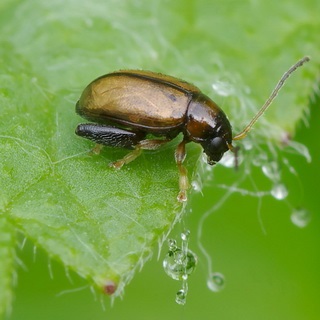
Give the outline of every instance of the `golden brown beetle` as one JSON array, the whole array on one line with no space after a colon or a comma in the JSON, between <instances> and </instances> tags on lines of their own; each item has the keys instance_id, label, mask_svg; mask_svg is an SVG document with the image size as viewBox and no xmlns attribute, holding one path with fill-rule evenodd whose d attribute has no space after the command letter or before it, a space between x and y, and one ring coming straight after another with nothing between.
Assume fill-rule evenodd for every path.
<instances>
[{"instance_id":1,"label":"golden brown beetle","mask_svg":"<svg viewBox=\"0 0 320 320\"><path fill-rule=\"evenodd\" d=\"M180 191L178 197L178 201L185 201L188 185L187 172L183 164L186 155L185 144L191 142L195 142L200 144L207 156L208 162L211 166L219 161L227 150L233 151L232 140L238 140L245 137L259 117L263 114L277 94L287 78L299 67L310 58L305 57L292 66L282 77L271 95L255 116L242 132L233 137L230 123L225 114L210 98L205 95L195 86L179 79L169 76L146 71L126 70L110 73L97 78L86 87L76 105L76 112L83 117L96 123L79 124L76 129L76 134L100 144L115 147L134 149L122 159L112 163L111 167L120 168L140 155L142 149L154 150L176 137L179 133L183 133L183 139L176 148L175 159L179 169L180 176L179 183ZM147 134L152 134L154 139L146 139Z\"/></svg>"}]
</instances>

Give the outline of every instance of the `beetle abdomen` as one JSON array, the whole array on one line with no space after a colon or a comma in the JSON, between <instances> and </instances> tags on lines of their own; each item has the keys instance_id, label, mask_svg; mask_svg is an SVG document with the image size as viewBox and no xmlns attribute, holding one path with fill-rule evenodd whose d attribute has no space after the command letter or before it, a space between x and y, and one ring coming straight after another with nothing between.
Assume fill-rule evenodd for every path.
<instances>
[{"instance_id":1,"label":"beetle abdomen","mask_svg":"<svg viewBox=\"0 0 320 320\"><path fill-rule=\"evenodd\" d=\"M121 71L102 76L89 84L84 91L77 104L76 110L78 114L92 121L103 123L108 123L112 122L135 128L145 128L149 131L159 132L173 128L177 128L183 125L189 103L194 93L198 93L199 89L192 85L172 77L144 71Z\"/></svg>"}]
</instances>

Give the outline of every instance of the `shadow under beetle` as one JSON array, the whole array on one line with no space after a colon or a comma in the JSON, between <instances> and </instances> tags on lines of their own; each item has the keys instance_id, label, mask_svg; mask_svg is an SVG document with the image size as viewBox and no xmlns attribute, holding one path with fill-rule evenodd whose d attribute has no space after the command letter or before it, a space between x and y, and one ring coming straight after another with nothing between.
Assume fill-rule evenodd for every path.
<instances>
[{"instance_id":1,"label":"shadow under beetle","mask_svg":"<svg viewBox=\"0 0 320 320\"><path fill-rule=\"evenodd\" d=\"M76 112L83 117L95 123L79 124L75 131L77 135L93 141L100 145L132 149L124 158L109 164L113 167L118 169L137 158L143 149L150 150L155 150L182 133L184 138L178 145L175 152L175 158L179 171L179 188L178 201L187 201L186 193L189 186L186 168L182 165L186 155L186 144L190 142L199 143L206 154L208 164L213 165L219 161L227 150L235 151L231 141L243 139L258 119L268 107L276 96L286 80L295 70L309 60L308 56L304 57L291 67L282 77L268 99L246 127L238 134L233 137L230 123L226 115L210 98L205 95L195 86L177 78L147 71L129 70L124 70L107 74L100 77L91 82L84 90L76 106ZM148 139L150 133L154 138Z\"/></svg>"}]
</instances>

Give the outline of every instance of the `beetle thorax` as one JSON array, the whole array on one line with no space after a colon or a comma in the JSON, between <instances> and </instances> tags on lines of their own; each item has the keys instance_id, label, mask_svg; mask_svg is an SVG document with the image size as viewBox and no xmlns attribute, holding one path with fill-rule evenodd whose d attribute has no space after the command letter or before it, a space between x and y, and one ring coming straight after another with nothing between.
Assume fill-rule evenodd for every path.
<instances>
[{"instance_id":1,"label":"beetle thorax","mask_svg":"<svg viewBox=\"0 0 320 320\"><path fill-rule=\"evenodd\" d=\"M223 111L211 100L205 95L201 94L193 98L190 103L187 111L186 132L187 137L192 141L200 143L204 140L213 138L218 136L224 138L226 141L231 142L232 137L230 124Z\"/></svg>"},{"instance_id":2,"label":"beetle thorax","mask_svg":"<svg viewBox=\"0 0 320 320\"><path fill-rule=\"evenodd\" d=\"M188 140L201 144L208 157L208 163L213 164L219 161L225 152L229 149L228 144L231 145L232 139L232 135L231 126L224 112L211 100L206 96L201 94L191 100L188 108L185 135Z\"/></svg>"}]
</instances>

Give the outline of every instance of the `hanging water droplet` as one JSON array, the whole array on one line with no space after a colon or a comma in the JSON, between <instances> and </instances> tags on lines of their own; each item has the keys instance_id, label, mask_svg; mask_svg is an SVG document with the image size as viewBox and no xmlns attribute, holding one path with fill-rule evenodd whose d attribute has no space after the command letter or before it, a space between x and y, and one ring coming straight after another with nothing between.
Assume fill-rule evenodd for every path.
<instances>
[{"instance_id":1,"label":"hanging water droplet","mask_svg":"<svg viewBox=\"0 0 320 320\"><path fill-rule=\"evenodd\" d=\"M300 208L301 209L294 209L291 215L291 219L292 223L296 225L298 227L303 228L307 226L310 223L311 219L311 214L308 210Z\"/></svg>"},{"instance_id":2,"label":"hanging water droplet","mask_svg":"<svg viewBox=\"0 0 320 320\"><path fill-rule=\"evenodd\" d=\"M172 278L176 280L183 280L183 277L185 274L190 275L194 270L196 266L197 262L197 257L192 251L188 250L186 255L181 249L177 248L174 250L169 250L163 262L163 267L166 273Z\"/></svg>"},{"instance_id":3,"label":"hanging water droplet","mask_svg":"<svg viewBox=\"0 0 320 320\"><path fill-rule=\"evenodd\" d=\"M177 248L176 240L172 239L168 239L169 252L170 251L175 251Z\"/></svg>"},{"instance_id":4,"label":"hanging water droplet","mask_svg":"<svg viewBox=\"0 0 320 320\"><path fill-rule=\"evenodd\" d=\"M186 302L186 294L185 290L182 289L180 290L176 293L176 300L175 298L176 303L181 304L179 305L184 305Z\"/></svg>"},{"instance_id":5,"label":"hanging water droplet","mask_svg":"<svg viewBox=\"0 0 320 320\"><path fill-rule=\"evenodd\" d=\"M182 274L182 279L185 283L188 279L188 274L184 274L183 276Z\"/></svg>"},{"instance_id":6,"label":"hanging water droplet","mask_svg":"<svg viewBox=\"0 0 320 320\"><path fill-rule=\"evenodd\" d=\"M272 180L279 180L280 178L280 171L277 163L273 161L274 162L271 162L267 163L262 166L262 171L266 177L267 177Z\"/></svg>"},{"instance_id":7,"label":"hanging water droplet","mask_svg":"<svg viewBox=\"0 0 320 320\"><path fill-rule=\"evenodd\" d=\"M181 238L183 241L187 241L189 237L190 233L190 231L189 230L185 230L182 234L181 232Z\"/></svg>"},{"instance_id":8,"label":"hanging water droplet","mask_svg":"<svg viewBox=\"0 0 320 320\"><path fill-rule=\"evenodd\" d=\"M186 257L185 253L181 250L176 250L174 259L176 264L179 265L181 265L183 268L186 263Z\"/></svg>"},{"instance_id":9,"label":"hanging water droplet","mask_svg":"<svg viewBox=\"0 0 320 320\"><path fill-rule=\"evenodd\" d=\"M188 245L190 233L189 229L185 231L181 233L181 248L177 246L177 242L173 239L168 239L169 250L165 257L163 261L163 267L168 276L175 280L179 280L182 281L182 287L176 294L176 303L183 305L186 303L186 298L188 291L188 277L195 269L197 262L197 257L193 252L188 249Z\"/></svg>"},{"instance_id":10,"label":"hanging water droplet","mask_svg":"<svg viewBox=\"0 0 320 320\"><path fill-rule=\"evenodd\" d=\"M288 194L288 189L284 186L286 185L280 184L275 184L271 191L271 195L276 199L278 200L282 200L286 198Z\"/></svg>"},{"instance_id":11,"label":"hanging water droplet","mask_svg":"<svg viewBox=\"0 0 320 320\"><path fill-rule=\"evenodd\" d=\"M223 289L225 284L225 280L223 274L216 272L215 273L211 273L207 281L207 285L210 290L214 292L218 292L222 290Z\"/></svg>"}]
</instances>

